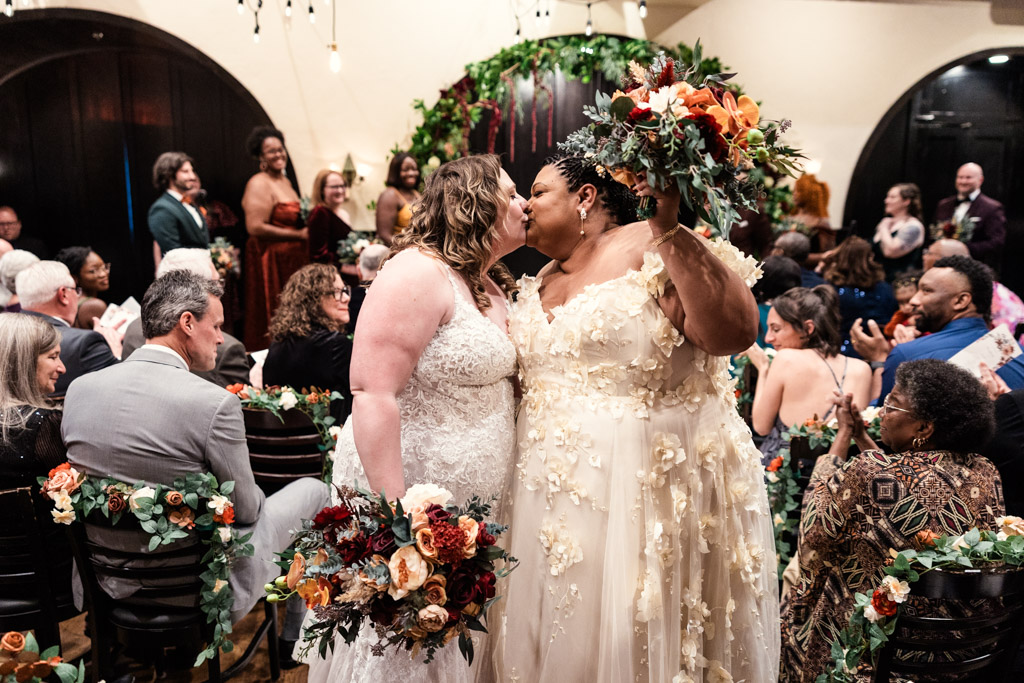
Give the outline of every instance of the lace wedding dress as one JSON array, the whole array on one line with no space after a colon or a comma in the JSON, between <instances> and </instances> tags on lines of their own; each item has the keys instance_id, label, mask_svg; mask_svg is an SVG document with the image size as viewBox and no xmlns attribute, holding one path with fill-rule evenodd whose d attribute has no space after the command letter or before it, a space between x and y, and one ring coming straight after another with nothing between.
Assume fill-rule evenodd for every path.
<instances>
[{"instance_id":1,"label":"lace wedding dress","mask_svg":"<svg viewBox=\"0 0 1024 683\"><path fill-rule=\"evenodd\" d=\"M508 336L459 292L453 272L448 270L456 301L451 319L440 327L423 352L404 391L398 396L405 484L434 483L451 491L458 505L478 494L484 501L507 492L514 456L514 399L510 377L516 373L516 352ZM336 641L334 653L325 660L310 656L309 683L380 683L384 681L429 681L441 683L469 683L476 680L481 664L490 660L485 636L474 634L476 657L470 669L454 642L437 652L433 662L425 666L422 653L413 661L406 652L389 649L382 658L371 655L370 646L378 641L370 628L366 627L353 646ZM365 477L354 445L351 418L342 431L336 453L333 474L334 485L350 484L357 479L365 485ZM494 518L501 519L501 500L494 500Z\"/></svg>"},{"instance_id":2,"label":"lace wedding dress","mask_svg":"<svg viewBox=\"0 0 1024 683\"><path fill-rule=\"evenodd\" d=\"M521 563L509 578L505 624L496 645L502 680L526 683L568 681L678 683L691 681L769 683L778 678L779 616L774 542L759 454L737 412L727 358L710 356L683 340L656 302L669 278L659 254L647 253L642 270L590 287L547 316L539 296L541 278L524 278L509 324L520 359L524 395L518 422L519 454L514 488L509 550ZM714 242L710 249L752 283L756 264L741 257L729 243Z\"/></svg>"}]
</instances>

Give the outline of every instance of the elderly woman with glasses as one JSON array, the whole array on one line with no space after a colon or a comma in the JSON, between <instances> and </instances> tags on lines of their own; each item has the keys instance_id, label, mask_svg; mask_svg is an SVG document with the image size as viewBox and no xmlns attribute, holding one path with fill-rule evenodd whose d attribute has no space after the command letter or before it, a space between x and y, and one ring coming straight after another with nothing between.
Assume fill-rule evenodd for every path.
<instances>
[{"instance_id":1,"label":"elderly woman with glasses","mask_svg":"<svg viewBox=\"0 0 1024 683\"><path fill-rule=\"evenodd\" d=\"M967 371L941 360L927 359L903 363L897 370L895 387L885 400L881 414L881 439L891 452L880 451L869 436L850 394L837 400L839 428L830 453L820 458L811 477L800 526L799 546L800 578L783 599L781 681L813 681L831 658L830 634L836 634L847 624L857 591L870 593L880 582L890 549L902 550L915 547L915 537L922 532L958 536L975 527L993 529L1004 508L1001 480L994 464L979 455L994 430L993 404L982 384ZM970 615L970 605L945 602L941 609ZM935 610L927 601L912 597L910 603L919 612ZM863 451L845 461L851 440Z\"/></svg>"},{"instance_id":2,"label":"elderly woman with glasses","mask_svg":"<svg viewBox=\"0 0 1024 683\"><path fill-rule=\"evenodd\" d=\"M351 404L349 371L352 343L344 328L349 321L348 305L351 291L343 282L336 269L326 264L311 264L300 269L288 280L281 294L280 304L271 320L270 333L272 341L263 369L263 385L291 386L296 389L315 387L322 390L337 390L344 398L331 405L331 414L340 421L347 419Z\"/></svg>"},{"instance_id":3,"label":"elderly woman with glasses","mask_svg":"<svg viewBox=\"0 0 1024 683\"><path fill-rule=\"evenodd\" d=\"M108 304L99 297L100 293L105 292L109 289L111 264L106 262L88 246L73 246L62 249L56 256L56 260L67 266L81 292L78 304L78 314L73 326L80 329L93 329L93 319L102 317Z\"/></svg>"}]
</instances>

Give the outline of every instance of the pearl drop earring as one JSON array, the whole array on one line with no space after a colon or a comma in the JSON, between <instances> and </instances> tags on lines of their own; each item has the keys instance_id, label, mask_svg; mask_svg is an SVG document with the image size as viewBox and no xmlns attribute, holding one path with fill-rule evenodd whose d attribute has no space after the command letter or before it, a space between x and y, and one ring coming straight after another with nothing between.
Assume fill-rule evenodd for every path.
<instances>
[{"instance_id":1,"label":"pearl drop earring","mask_svg":"<svg viewBox=\"0 0 1024 683\"><path fill-rule=\"evenodd\" d=\"M580 208L579 212L581 223L580 233L581 237L585 237L584 223L587 218L587 212L585 208Z\"/></svg>"}]
</instances>

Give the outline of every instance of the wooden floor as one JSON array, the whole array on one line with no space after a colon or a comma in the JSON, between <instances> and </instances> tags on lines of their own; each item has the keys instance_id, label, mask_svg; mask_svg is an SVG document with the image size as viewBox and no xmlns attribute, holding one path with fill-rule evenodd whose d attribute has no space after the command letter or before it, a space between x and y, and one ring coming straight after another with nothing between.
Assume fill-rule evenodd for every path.
<instances>
[{"instance_id":1,"label":"wooden floor","mask_svg":"<svg viewBox=\"0 0 1024 683\"><path fill-rule=\"evenodd\" d=\"M234 626L231 638L236 647L229 653L221 653L221 663L222 671L232 664L245 650L255 630L263 619L263 606L259 603L244 619ZM85 634L85 614L60 624L65 661L73 661L88 653L90 646L89 638ZM141 663L130 670L138 683L150 683L158 680L164 683L202 683L207 680L205 663L201 668L165 675L158 679L153 667ZM264 638L248 667L232 679L230 683L262 683L271 681L267 646ZM303 665L293 669L282 672L278 683L306 683L308 666ZM285 608L281 604L278 617L279 624L284 622Z\"/></svg>"}]
</instances>

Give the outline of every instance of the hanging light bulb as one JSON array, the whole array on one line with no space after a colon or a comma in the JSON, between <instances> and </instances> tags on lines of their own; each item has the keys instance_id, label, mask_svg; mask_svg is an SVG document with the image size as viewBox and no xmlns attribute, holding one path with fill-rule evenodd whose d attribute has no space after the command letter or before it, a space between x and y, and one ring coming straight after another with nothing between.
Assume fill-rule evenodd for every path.
<instances>
[{"instance_id":1,"label":"hanging light bulb","mask_svg":"<svg viewBox=\"0 0 1024 683\"><path fill-rule=\"evenodd\" d=\"M260 42L260 27L258 21L258 17L254 28L253 39L254 43L257 44Z\"/></svg>"},{"instance_id":2,"label":"hanging light bulb","mask_svg":"<svg viewBox=\"0 0 1024 683\"><path fill-rule=\"evenodd\" d=\"M593 25L591 15L591 5L589 2L587 5L587 21L585 29L585 36L589 37L593 35Z\"/></svg>"},{"instance_id":3,"label":"hanging light bulb","mask_svg":"<svg viewBox=\"0 0 1024 683\"><path fill-rule=\"evenodd\" d=\"M287 0L286 6L285 9L285 16L287 17L291 17L292 15L292 0Z\"/></svg>"},{"instance_id":4,"label":"hanging light bulb","mask_svg":"<svg viewBox=\"0 0 1024 683\"><path fill-rule=\"evenodd\" d=\"M639 15L641 19L645 19L647 17L648 13L647 3L646 0L640 0L639 5Z\"/></svg>"},{"instance_id":5,"label":"hanging light bulb","mask_svg":"<svg viewBox=\"0 0 1024 683\"><path fill-rule=\"evenodd\" d=\"M237 7L237 11L239 15L245 14L244 13L244 0L238 0Z\"/></svg>"},{"instance_id":6,"label":"hanging light bulb","mask_svg":"<svg viewBox=\"0 0 1024 683\"><path fill-rule=\"evenodd\" d=\"M311 1L308 8L309 20L311 24L315 24L316 19L313 7Z\"/></svg>"},{"instance_id":7,"label":"hanging light bulb","mask_svg":"<svg viewBox=\"0 0 1024 683\"><path fill-rule=\"evenodd\" d=\"M340 54L338 50L338 46L336 42L332 42L328 46L330 50L329 59L329 68L334 73L339 73L342 66L342 62Z\"/></svg>"},{"instance_id":8,"label":"hanging light bulb","mask_svg":"<svg viewBox=\"0 0 1024 683\"><path fill-rule=\"evenodd\" d=\"M6 0L6 2L4 10L4 14L8 17L12 17L14 12L13 0Z\"/></svg>"}]
</instances>

